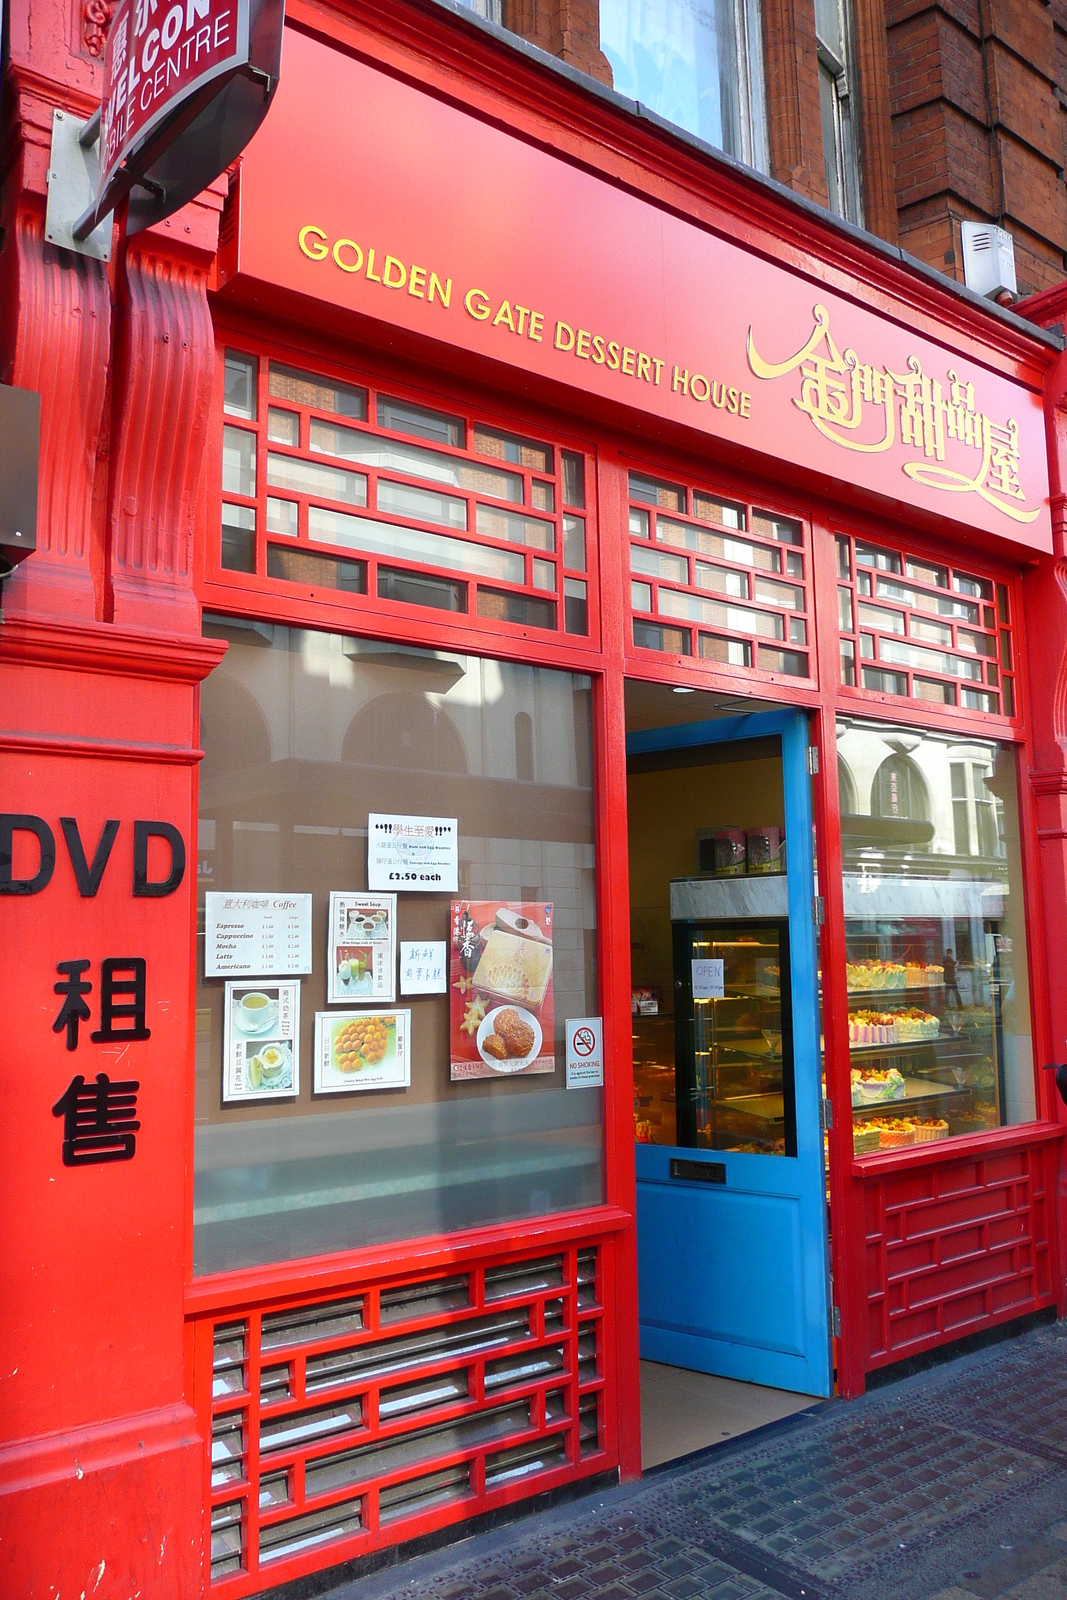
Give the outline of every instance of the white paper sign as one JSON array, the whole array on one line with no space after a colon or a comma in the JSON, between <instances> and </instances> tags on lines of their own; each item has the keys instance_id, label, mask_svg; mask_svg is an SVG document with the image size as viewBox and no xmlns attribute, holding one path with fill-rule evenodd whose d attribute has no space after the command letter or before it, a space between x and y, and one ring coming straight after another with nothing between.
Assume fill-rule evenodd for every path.
<instances>
[{"instance_id":1,"label":"white paper sign","mask_svg":"<svg viewBox=\"0 0 1067 1600\"><path fill-rule=\"evenodd\" d=\"M694 1000L704 1000L724 998L724 963L722 958L715 959L693 959L691 964L692 968L692 988Z\"/></svg>"},{"instance_id":2,"label":"white paper sign","mask_svg":"<svg viewBox=\"0 0 1067 1600\"><path fill-rule=\"evenodd\" d=\"M568 1019L565 1023L566 1048L567 1089L604 1086L603 1037L602 1019L597 1016L592 1018Z\"/></svg>"},{"instance_id":3,"label":"white paper sign","mask_svg":"<svg viewBox=\"0 0 1067 1600\"><path fill-rule=\"evenodd\" d=\"M205 977L279 977L307 974L312 972L311 930L312 898L311 894L241 894L208 891L205 897Z\"/></svg>"},{"instance_id":4,"label":"white paper sign","mask_svg":"<svg viewBox=\"0 0 1067 1600\"><path fill-rule=\"evenodd\" d=\"M394 1001L395 997L396 941L396 894L349 893L331 890L328 929L327 970L327 1003Z\"/></svg>"},{"instance_id":5,"label":"white paper sign","mask_svg":"<svg viewBox=\"0 0 1067 1600\"><path fill-rule=\"evenodd\" d=\"M296 1097L299 1092L299 983L260 983L256 985L229 982L225 986L223 1099L226 1103Z\"/></svg>"},{"instance_id":6,"label":"white paper sign","mask_svg":"<svg viewBox=\"0 0 1067 1600\"><path fill-rule=\"evenodd\" d=\"M458 889L458 821L453 818L407 816L371 813L368 817L368 887L372 891L437 892L457 893Z\"/></svg>"},{"instance_id":7,"label":"white paper sign","mask_svg":"<svg viewBox=\"0 0 1067 1600\"><path fill-rule=\"evenodd\" d=\"M446 941L401 941L400 986L402 995L446 993L448 988L448 950Z\"/></svg>"}]
</instances>

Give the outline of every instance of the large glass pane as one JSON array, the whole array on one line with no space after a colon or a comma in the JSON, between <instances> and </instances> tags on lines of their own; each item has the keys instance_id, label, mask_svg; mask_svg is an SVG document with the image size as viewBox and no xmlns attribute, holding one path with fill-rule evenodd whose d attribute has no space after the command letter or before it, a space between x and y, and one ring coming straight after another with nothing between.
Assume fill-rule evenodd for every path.
<instances>
[{"instance_id":1,"label":"large glass pane","mask_svg":"<svg viewBox=\"0 0 1067 1600\"><path fill-rule=\"evenodd\" d=\"M600 46L611 65L616 91L649 107L659 115L728 153L743 159L738 17L730 0L600 0Z\"/></svg>"},{"instance_id":2,"label":"large glass pane","mask_svg":"<svg viewBox=\"0 0 1067 1600\"><path fill-rule=\"evenodd\" d=\"M565 1088L564 1020L598 1013L591 696L589 678L557 671L232 619L208 619L204 631L230 642L226 659L204 684L201 700L201 804L198 869L201 909L204 890L312 895L313 974L300 980L300 1086L292 1099L222 1103L224 981L203 976L203 908L198 969L194 1251L199 1274L595 1205L602 1200L602 1090ZM367 814L371 811L458 817L460 899L553 903L553 1030L546 1042L555 1070L536 1076L505 1074L453 1084L449 1071L449 995L404 995L396 1004L411 1011L411 1087L315 1097L311 1088L315 1013L327 1011L324 963L329 891L365 889ZM450 895L400 894L397 930L402 941L449 941Z\"/></svg>"},{"instance_id":3,"label":"large glass pane","mask_svg":"<svg viewBox=\"0 0 1067 1600\"><path fill-rule=\"evenodd\" d=\"M838 724L838 756L851 809L841 816L854 1142L857 1153L920 1143L1032 1119L1036 1115L1014 750L993 741L850 720Z\"/></svg>"}]
</instances>

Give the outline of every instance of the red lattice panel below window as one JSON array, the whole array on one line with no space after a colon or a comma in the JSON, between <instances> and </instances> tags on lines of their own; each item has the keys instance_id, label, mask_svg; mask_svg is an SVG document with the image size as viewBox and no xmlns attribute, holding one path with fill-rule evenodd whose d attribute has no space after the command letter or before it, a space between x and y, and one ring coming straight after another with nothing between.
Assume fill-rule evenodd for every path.
<instances>
[{"instance_id":1,"label":"red lattice panel below window","mask_svg":"<svg viewBox=\"0 0 1067 1600\"><path fill-rule=\"evenodd\" d=\"M195 1325L197 1391L208 1451L208 1582L218 1596L245 1595L416 1536L615 1464L615 1444L605 1408L604 1249L586 1242L532 1258L503 1258L428 1277L400 1278L198 1319Z\"/></svg>"},{"instance_id":2,"label":"red lattice panel below window","mask_svg":"<svg viewBox=\"0 0 1067 1600\"><path fill-rule=\"evenodd\" d=\"M911 1163L893 1171L877 1165L864 1172L868 1313L867 1366L879 1367L1053 1303L1049 1209L1055 1202L1056 1144L1047 1142L1000 1143L993 1149L923 1164Z\"/></svg>"}]
</instances>

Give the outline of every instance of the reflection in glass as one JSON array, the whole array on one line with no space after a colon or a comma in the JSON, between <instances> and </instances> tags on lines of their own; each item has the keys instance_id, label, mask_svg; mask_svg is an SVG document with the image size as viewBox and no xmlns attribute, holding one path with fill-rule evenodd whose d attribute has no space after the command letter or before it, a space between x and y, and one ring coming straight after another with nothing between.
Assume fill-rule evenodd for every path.
<instances>
[{"instance_id":1,"label":"reflection in glass","mask_svg":"<svg viewBox=\"0 0 1067 1600\"><path fill-rule=\"evenodd\" d=\"M202 687L199 882L202 920L204 889L313 894L314 973L302 982L300 1095L291 1102L221 1105L223 982L203 979L202 927L198 971L194 1234L195 1272L226 1270L580 1208L602 1201L602 1090L565 1090L564 1018L598 1014L590 681L584 675L230 618L205 619L205 633L228 640L228 655ZM314 1012L325 1009L326 916L330 889L365 887L367 813L372 810L458 817L460 895L474 899L554 901L553 960L556 1072L450 1084L448 995L411 996L399 1002L413 1011L411 1088L316 1101L310 1092ZM411 940L444 940L449 924L449 894L401 895L398 936Z\"/></svg>"},{"instance_id":2,"label":"reflection in glass","mask_svg":"<svg viewBox=\"0 0 1067 1600\"><path fill-rule=\"evenodd\" d=\"M764 165L762 67L757 14L741 0L600 0L600 43L612 69L615 90L712 145L761 169Z\"/></svg>"}]
</instances>

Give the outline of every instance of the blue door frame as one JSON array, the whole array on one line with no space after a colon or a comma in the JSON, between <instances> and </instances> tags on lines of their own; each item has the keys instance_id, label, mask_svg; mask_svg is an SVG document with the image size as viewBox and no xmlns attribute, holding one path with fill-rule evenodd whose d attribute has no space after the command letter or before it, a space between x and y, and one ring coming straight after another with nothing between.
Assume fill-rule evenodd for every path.
<instances>
[{"instance_id":1,"label":"blue door frame","mask_svg":"<svg viewBox=\"0 0 1067 1600\"><path fill-rule=\"evenodd\" d=\"M821 1088L812 812L807 757L807 719L801 711L779 710L634 733L627 737L627 754L643 754L774 735L781 736L787 853L787 890L797 1134L797 1157L636 1145L640 1339L642 1358L813 1395L830 1395L832 1383L828 1313L830 1303L824 1156L820 1114ZM726 1183L686 1182L670 1176L671 1157L725 1164Z\"/></svg>"}]
</instances>

